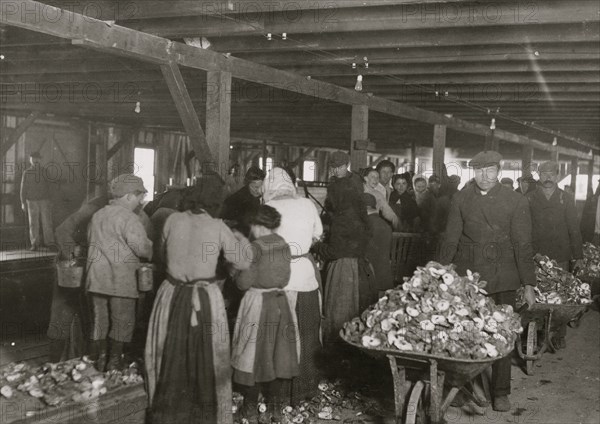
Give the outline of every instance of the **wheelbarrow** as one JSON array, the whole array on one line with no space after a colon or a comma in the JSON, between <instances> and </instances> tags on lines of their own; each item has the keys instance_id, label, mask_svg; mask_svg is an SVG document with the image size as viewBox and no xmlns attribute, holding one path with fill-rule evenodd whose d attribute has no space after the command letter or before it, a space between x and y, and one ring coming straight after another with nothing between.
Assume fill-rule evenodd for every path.
<instances>
[{"instance_id":1,"label":"wheelbarrow","mask_svg":"<svg viewBox=\"0 0 600 424\"><path fill-rule=\"evenodd\" d=\"M344 339L342 329L341 336L346 342L370 356L377 358L387 357L393 377L395 409L395 419L397 424L438 424L443 422L444 415L459 391L472 400L479 406L484 407L488 404L487 400L479 398L472 390L467 388L471 381L494 363L503 357L489 358L478 360L453 358L423 353L390 349L371 349Z\"/></svg>"},{"instance_id":2,"label":"wheelbarrow","mask_svg":"<svg viewBox=\"0 0 600 424\"><path fill-rule=\"evenodd\" d=\"M589 305L552 304L537 303L529 307L526 304L520 307L517 311L521 316L522 323L525 330L518 338L516 342L517 346L517 351L521 359L525 361L525 370L528 375L533 375L535 362L541 359L542 355L548 350L554 352L558 350L553 341L553 336L557 333L556 329L575 320L578 320L587 309ZM526 337L526 343L524 343L523 337ZM525 352L522 351L525 346Z\"/></svg>"}]
</instances>

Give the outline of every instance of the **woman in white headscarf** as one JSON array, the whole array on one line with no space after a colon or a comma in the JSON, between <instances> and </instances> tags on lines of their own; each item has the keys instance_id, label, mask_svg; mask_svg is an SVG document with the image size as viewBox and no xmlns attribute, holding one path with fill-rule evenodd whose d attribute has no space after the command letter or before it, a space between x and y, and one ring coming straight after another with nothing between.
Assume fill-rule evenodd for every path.
<instances>
[{"instance_id":1,"label":"woman in white headscarf","mask_svg":"<svg viewBox=\"0 0 600 424\"><path fill-rule=\"evenodd\" d=\"M264 180L263 191L264 203L276 209L281 215L281 223L276 232L289 244L292 256L290 281L284 289L296 298L295 308L291 305L296 312L301 349L300 354L300 376L292 379L291 396L292 405L300 401L315 395L318 388L319 377L316 364L318 354L321 348L320 334L321 324L321 308L320 275L313 258L309 251L313 242L321 237L323 230L319 214L315 206L311 200L297 196L296 187L289 174L281 168L273 168Z\"/></svg>"}]
</instances>

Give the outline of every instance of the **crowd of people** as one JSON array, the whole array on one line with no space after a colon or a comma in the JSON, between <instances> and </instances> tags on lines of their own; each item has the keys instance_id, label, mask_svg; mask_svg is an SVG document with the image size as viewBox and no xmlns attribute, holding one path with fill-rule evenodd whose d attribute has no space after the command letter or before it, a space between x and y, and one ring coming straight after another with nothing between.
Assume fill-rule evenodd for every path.
<instances>
[{"instance_id":1,"label":"crowd of people","mask_svg":"<svg viewBox=\"0 0 600 424\"><path fill-rule=\"evenodd\" d=\"M124 348L141 330L148 393L153 423L198 422L231 422L232 391L244 394L244 415L254 408L261 393L275 418L282 405L292 405L315 395L327 354L345 355L338 334L344 323L354 318L397 282L391 271L390 249L393 232L432 234L437 247L429 259L456 264L458 272L477 271L487 283L487 292L498 303L515 305L517 289L523 285L526 303L535 303L533 252L546 254L569 269L581 258L581 237L572 196L557 187L558 165L550 161L540 166L540 182L522 178L518 192L499 181L501 156L496 152L481 152L469 162L476 176L459 191L460 178L399 174L389 160L356 173L349 170L350 155L340 151L332 153L329 165L332 174L322 214L312 200L297 195L296 178L291 170L277 167L266 173L254 166L247 171L243 187L226 197L226 183L216 174L203 174L192 188L167 192L143 208L145 191L141 178L123 174L110 183L110 198L93 199L56 228L61 258L69 258L75 246L88 246L84 294L91 309L88 337L90 348L79 349L91 354L98 368L109 370L119 368ZM64 359L74 316L84 316L81 294L55 285L49 336L55 340L55 360ZM494 364L492 388L494 410L510 410L510 357ZM141 262L153 260L159 286L154 297L138 291L135 273ZM596 214L595 232L600 230Z\"/></svg>"}]
</instances>

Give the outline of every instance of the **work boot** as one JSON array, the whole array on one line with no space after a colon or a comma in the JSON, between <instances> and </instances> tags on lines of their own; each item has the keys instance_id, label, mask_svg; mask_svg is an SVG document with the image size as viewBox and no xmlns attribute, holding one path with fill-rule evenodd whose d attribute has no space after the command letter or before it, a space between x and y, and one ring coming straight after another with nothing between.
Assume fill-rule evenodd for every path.
<instances>
[{"instance_id":1,"label":"work boot","mask_svg":"<svg viewBox=\"0 0 600 424\"><path fill-rule=\"evenodd\" d=\"M117 341L111 339L110 344L110 355L108 363L106 367L106 371L119 370L122 368L122 360L124 343Z\"/></svg>"},{"instance_id":2,"label":"work boot","mask_svg":"<svg viewBox=\"0 0 600 424\"><path fill-rule=\"evenodd\" d=\"M496 396L493 401L493 409L494 411L505 412L510 410L511 406L510 401L507 395L503 395L499 396Z\"/></svg>"},{"instance_id":3,"label":"work boot","mask_svg":"<svg viewBox=\"0 0 600 424\"><path fill-rule=\"evenodd\" d=\"M90 358L94 363L95 368L100 372L104 372L107 362L107 343L105 339L101 340L92 340L90 344L91 353Z\"/></svg>"}]
</instances>

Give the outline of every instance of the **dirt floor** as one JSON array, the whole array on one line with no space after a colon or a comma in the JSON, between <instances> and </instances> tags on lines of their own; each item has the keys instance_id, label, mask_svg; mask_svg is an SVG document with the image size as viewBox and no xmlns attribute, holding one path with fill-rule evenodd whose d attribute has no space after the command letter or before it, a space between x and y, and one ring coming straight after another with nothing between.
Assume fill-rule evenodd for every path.
<instances>
[{"instance_id":1,"label":"dirt floor","mask_svg":"<svg viewBox=\"0 0 600 424\"><path fill-rule=\"evenodd\" d=\"M586 313L581 320L579 328L569 328L567 335L567 347L555 353L545 353L540 361L536 362L533 376L528 376L521 367L521 360L515 357L513 361L511 411L503 413L496 412L490 407L480 408L469 402L461 408L450 407L445 417L447 424L484 424L501 423L570 424L583 423L596 424L600 422L600 315L596 307ZM376 399L380 407L377 411L363 413L359 410L343 410L339 415L340 421L346 423L394 423L392 408L392 388L387 367L383 363L381 367L371 366L368 372L357 372L354 383L378 380L380 384L364 388L372 393L372 399ZM320 419L319 423L334 422Z\"/></svg>"}]
</instances>

